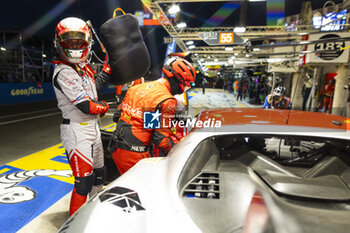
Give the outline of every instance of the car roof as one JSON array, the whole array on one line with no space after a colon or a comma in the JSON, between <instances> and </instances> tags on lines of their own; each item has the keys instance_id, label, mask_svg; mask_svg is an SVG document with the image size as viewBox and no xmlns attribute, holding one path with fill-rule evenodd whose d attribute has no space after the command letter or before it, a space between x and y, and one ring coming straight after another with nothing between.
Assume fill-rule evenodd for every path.
<instances>
[{"instance_id":1,"label":"car roof","mask_svg":"<svg viewBox=\"0 0 350 233\"><path fill-rule=\"evenodd\" d=\"M263 109L243 108L239 108L231 109L220 109L204 111L199 116L200 120L204 121L210 119L220 120L222 126L231 125L244 125L248 124L255 125L253 124L274 125L280 125L312 127L324 128L340 130L350 130L350 118L323 113L312 112L292 110Z\"/></svg>"}]
</instances>

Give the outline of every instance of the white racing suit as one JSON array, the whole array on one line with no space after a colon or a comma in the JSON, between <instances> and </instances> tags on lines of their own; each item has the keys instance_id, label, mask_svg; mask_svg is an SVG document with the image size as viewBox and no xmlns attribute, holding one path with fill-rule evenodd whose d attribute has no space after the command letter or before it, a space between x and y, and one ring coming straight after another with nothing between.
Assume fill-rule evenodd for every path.
<instances>
[{"instance_id":1,"label":"white racing suit","mask_svg":"<svg viewBox=\"0 0 350 233\"><path fill-rule=\"evenodd\" d=\"M106 83L109 75L103 71L94 79L92 70L89 65L82 66L82 65L67 64L58 60L57 63L53 76L53 84L59 108L62 111L63 121L60 127L62 143L65 149L75 179L75 183L70 204L70 213L71 215L85 203L88 193L92 194L101 188L105 177L104 158L103 148L98 123L98 114L103 114L108 111L108 104L103 101L97 101L97 90L102 89Z\"/></svg>"}]
</instances>

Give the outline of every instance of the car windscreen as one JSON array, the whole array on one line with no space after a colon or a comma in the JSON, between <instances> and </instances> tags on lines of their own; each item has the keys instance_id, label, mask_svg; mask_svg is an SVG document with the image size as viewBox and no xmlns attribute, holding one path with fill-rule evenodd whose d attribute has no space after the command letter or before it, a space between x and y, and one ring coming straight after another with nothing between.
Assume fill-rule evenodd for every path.
<instances>
[{"instance_id":1,"label":"car windscreen","mask_svg":"<svg viewBox=\"0 0 350 233\"><path fill-rule=\"evenodd\" d=\"M232 159L246 151L256 151L266 156L283 165L298 166L314 166L322 157L327 156L330 152L339 151L345 151L350 149L350 141L346 140L300 136L270 135L233 135L229 136L225 135L216 139L217 146L221 149L221 159Z\"/></svg>"}]
</instances>

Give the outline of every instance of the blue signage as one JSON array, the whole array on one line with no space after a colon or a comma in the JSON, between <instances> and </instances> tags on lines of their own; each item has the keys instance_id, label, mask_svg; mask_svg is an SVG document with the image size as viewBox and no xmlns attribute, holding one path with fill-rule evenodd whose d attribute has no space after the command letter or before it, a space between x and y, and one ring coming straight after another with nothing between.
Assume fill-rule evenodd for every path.
<instances>
[{"instance_id":1,"label":"blue signage","mask_svg":"<svg viewBox=\"0 0 350 233\"><path fill-rule=\"evenodd\" d=\"M174 39L173 42L167 45L166 56L168 56L170 54L175 52L176 48L176 42Z\"/></svg>"},{"instance_id":2,"label":"blue signage","mask_svg":"<svg viewBox=\"0 0 350 233\"><path fill-rule=\"evenodd\" d=\"M44 101L51 100L55 100L56 98L53 88L52 83L0 83L0 105L8 105L24 103Z\"/></svg>"},{"instance_id":3,"label":"blue signage","mask_svg":"<svg viewBox=\"0 0 350 233\"><path fill-rule=\"evenodd\" d=\"M116 87L116 85L111 84L107 83L104 87L103 89L98 92L99 94L114 93L115 93Z\"/></svg>"},{"instance_id":4,"label":"blue signage","mask_svg":"<svg viewBox=\"0 0 350 233\"><path fill-rule=\"evenodd\" d=\"M0 83L0 106L18 104L36 102L45 101L56 100L56 98L53 87L51 82L45 82L41 83ZM115 93L115 85L108 84L98 93L100 94L111 93Z\"/></svg>"}]
</instances>

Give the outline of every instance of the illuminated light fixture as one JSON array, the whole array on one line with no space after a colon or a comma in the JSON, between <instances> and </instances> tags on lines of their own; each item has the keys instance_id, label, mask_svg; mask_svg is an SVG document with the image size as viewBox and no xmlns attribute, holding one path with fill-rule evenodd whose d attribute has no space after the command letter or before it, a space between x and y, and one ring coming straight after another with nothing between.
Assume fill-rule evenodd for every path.
<instances>
[{"instance_id":1,"label":"illuminated light fixture","mask_svg":"<svg viewBox=\"0 0 350 233\"><path fill-rule=\"evenodd\" d=\"M197 46L194 45L191 45L187 48L192 49L193 49Z\"/></svg>"},{"instance_id":2,"label":"illuminated light fixture","mask_svg":"<svg viewBox=\"0 0 350 233\"><path fill-rule=\"evenodd\" d=\"M234 56L231 57L233 60L237 58Z\"/></svg>"},{"instance_id":3,"label":"illuminated light fixture","mask_svg":"<svg viewBox=\"0 0 350 233\"><path fill-rule=\"evenodd\" d=\"M259 52L260 50L260 48L253 48L254 53L255 52Z\"/></svg>"},{"instance_id":4,"label":"illuminated light fixture","mask_svg":"<svg viewBox=\"0 0 350 233\"><path fill-rule=\"evenodd\" d=\"M234 53L235 56L238 56L238 53Z\"/></svg>"},{"instance_id":5,"label":"illuminated light fixture","mask_svg":"<svg viewBox=\"0 0 350 233\"><path fill-rule=\"evenodd\" d=\"M179 6L177 5L173 5L169 8L168 12L169 14L173 14L177 13L181 10Z\"/></svg>"},{"instance_id":6,"label":"illuminated light fixture","mask_svg":"<svg viewBox=\"0 0 350 233\"><path fill-rule=\"evenodd\" d=\"M42 54L42 57L46 58L46 54Z\"/></svg>"},{"instance_id":7,"label":"illuminated light fixture","mask_svg":"<svg viewBox=\"0 0 350 233\"><path fill-rule=\"evenodd\" d=\"M200 59L201 62L205 62L204 61L203 57L202 59Z\"/></svg>"},{"instance_id":8,"label":"illuminated light fixture","mask_svg":"<svg viewBox=\"0 0 350 233\"><path fill-rule=\"evenodd\" d=\"M233 51L233 47L225 47L225 51Z\"/></svg>"},{"instance_id":9,"label":"illuminated light fixture","mask_svg":"<svg viewBox=\"0 0 350 233\"><path fill-rule=\"evenodd\" d=\"M246 57L250 57L250 55L248 54L246 54Z\"/></svg>"},{"instance_id":10,"label":"illuminated light fixture","mask_svg":"<svg viewBox=\"0 0 350 233\"><path fill-rule=\"evenodd\" d=\"M196 53L193 55L197 57L198 55L198 53Z\"/></svg>"},{"instance_id":11,"label":"illuminated light fixture","mask_svg":"<svg viewBox=\"0 0 350 233\"><path fill-rule=\"evenodd\" d=\"M216 57L214 60L214 62L218 62L219 61Z\"/></svg>"},{"instance_id":12,"label":"illuminated light fixture","mask_svg":"<svg viewBox=\"0 0 350 233\"><path fill-rule=\"evenodd\" d=\"M6 51L6 48L2 47L0 48L2 51Z\"/></svg>"},{"instance_id":13,"label":"illuminated light fixture","mask_svg":"<svg viewBox=\"0 0 350 233\"><path fill-rule=\"evenodd\" d=\"M183 22L178 24L177 25L178 28L183 28L187 27L187 24Z\"/></svg>"},{"instance_id":14,"label":"illuminated light fixture","mask_svg":"<svg viewBox=\"0 0 350 233\"><path fill-rule=\"evenodd\" d=\"M195 43L192 41L188 41L187 40L186 45L191 45Z\"/></svg>"},{"instance_id":15,"label":"illuminated light fixture","mask_svg":"<svg viewBox=\"0 0 350 233\"><path fill-rule=\"evenodd\" d=\"M244 33L246 30L246 28L244 27L235 27L234 30L235 33Z\"/></svg>"},{"instance_id":16,"label":"illuminated light fixture","mask_svg":"<svg viewBox=\"0 0 350 233\"><path fill-rule=\"evenodd\" d=\"M210 59L212 57L209 56L206 58Z\"/></svg>"}]
</instances>

